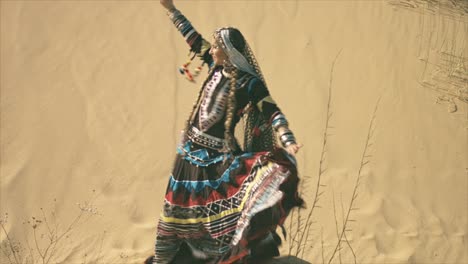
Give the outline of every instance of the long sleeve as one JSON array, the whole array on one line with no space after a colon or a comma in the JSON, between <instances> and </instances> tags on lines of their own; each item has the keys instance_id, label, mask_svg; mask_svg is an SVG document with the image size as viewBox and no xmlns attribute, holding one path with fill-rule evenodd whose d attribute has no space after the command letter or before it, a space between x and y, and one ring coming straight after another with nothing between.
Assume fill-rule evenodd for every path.
<instances>
[{"instance_id":1,"label":"long sleeve","mask_svg":"<svg viewBox=\"0 0 468 264\"><path fill-rule=\"evenodd\" d=\"M263 115L265 119L271 123L273 118L277 115L281 113L281 110L271 96L268 90L265 86L262 81L257 78L253 78L250 82L248 87L248 91L249 99L253 104L255 104L260 111Z\"/></svg>"},{"instance_id":2,"label":"long sleeve","mask_svg":"<svg viewBox=\"0 0 468 264\"><path fill-rule=\"evenodd\" d=\"M262 114L265 120L267 120L274 130L279 134L279 138L283 146L286 147L292 144L296 144L296 140L292 132L288 127L288 122L285 116L275 102L271 96L268 90L262 81L257 78L253 78L255 79L251 80L248 88L249 100L256 105L259 110Z\"/></svg>"},{"instance_id":3,"label":"long sleeve","mask_svg":"<svg viewBox=\"0 0 468 264\"><path fill-rule=\"evenodd\" d=\"M201 59L205 63L211 68L213 65L213 60L209 52L211 46L209 42L202 37L202 35L197 32L190 22L179 10L175 9L176 10L169 11L168 14L171 20L178 30L183 36L190 47L190 52L193 53Z\"/></svg>"}]
</instances>

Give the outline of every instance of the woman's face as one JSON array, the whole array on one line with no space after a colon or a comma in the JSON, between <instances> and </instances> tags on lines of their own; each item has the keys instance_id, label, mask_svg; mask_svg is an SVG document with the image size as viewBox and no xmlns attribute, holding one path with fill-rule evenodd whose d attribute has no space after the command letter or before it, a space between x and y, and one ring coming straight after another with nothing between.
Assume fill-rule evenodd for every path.
<instances>
[{"instance_id":1,"label":"woman's face","mask_svg":"<svg viewBox=\"0 0 468 264\"><path fill-rule=\"evenodd\" d=\"M228 58L222 48L214 38L213 39L212 44L209 53L212 57L215 64L216 65L223 65L224 60L228 60Z\"/></svg>"}]
</instances>

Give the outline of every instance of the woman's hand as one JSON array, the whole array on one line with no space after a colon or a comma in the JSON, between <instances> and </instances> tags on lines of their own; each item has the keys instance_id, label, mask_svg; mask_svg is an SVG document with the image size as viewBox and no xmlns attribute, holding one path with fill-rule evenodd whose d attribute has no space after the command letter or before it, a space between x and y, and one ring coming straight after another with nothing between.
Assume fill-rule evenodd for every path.
<instances>
[{"instance_id":1,"label":"woman's hand","mask_svg":"<svg viewBox=\"0 0 468 264\"><path fill-rule=\"evenodd\" d=\"M296 154L303 145L301 144L292 144L285 147L285 149L288 153L289 154L294 157L295 157Z\"/></svg>"},{"instance_id":2,"label":"woman's hand","mask_svg":"<svg viewBox=\"0 0 468 264\"><path fill-rule=\"evenodd\" d=\"M175 9L176 9L174 4L173 1L174 0L160 0L161 5L167 9L169 11Z\"/></svg>"}]
</instances>

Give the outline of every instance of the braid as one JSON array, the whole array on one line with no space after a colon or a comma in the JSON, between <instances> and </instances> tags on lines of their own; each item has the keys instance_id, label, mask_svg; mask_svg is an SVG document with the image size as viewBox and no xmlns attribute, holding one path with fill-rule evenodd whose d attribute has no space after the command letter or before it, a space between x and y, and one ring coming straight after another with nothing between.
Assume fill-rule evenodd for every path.
<instances>
[{"instance_id":1,"label":"braid","mask_svg":"<svg viewBox=\"0 0 468 264\"><path fill-rule=\"evenodd\" d=\"M186 122L185 129L184 128L183 133L182 144L184 144L187 140L187 132L192 124L192 120L194 113L196 110L199 103L201 97L203 93L204 87L209 80L212 75L214 71L212 69L209 73L209 75L203 83L200 89L196 100L193 105L192 109Z\"/></svg>"},{"instance_id":2,"label":"braid","mask_svg":"<svg viewBox=\"0 0 468 264\"><path fill-rule=\"evenodd\" d=\"M237 73L238 75L237 69L235 69L229 74L231 74L229 94L228 96L227 105L224 136L227 143L227 150L233 150L234 148L234 137L232 133L231 132L231 127L235 110L236 108L236 100L235 96L237 77Z\"/></svg>"},{"instance_id":3,"label":"braid","mask_svg":"<svg viewBox=\"0 0 468 264\"><path fill-rule=\"evenodd\" d=\"M252 151L253 133L252 128L253 130L254 124L251 112L255 110L252 109L252 103L249 103L246 107L246 109L249 109L247 114L243 116L244 122L244 150L249 152Z\"/></svg>"},{"instance_id":4,"label":"braid","mask_svg":"<svg viewBox=\"0 0 468 264\"><path fill-rule=\"evenodd\" d=\"M245 120L244 133L244 149L258 150L263 149L270 150L274 148L276 144L275 134L268 122L262 115L259 110L255 105L251 105L250 110L244 109L247 110L247 116L244 115ZM233 49L241 53L251 67L246 67L248 72L258 77L265 87L267 87L264 77L251 48L239 30L234 28L229 27L227 28L220 28L215 31L214 37L224 50L228 47L228 51ZM231 131L232 122L236 107L235 97L236 85L238 74L238 68L231 63L225 63L224 68L227 72L231 73L231 68L233 68L232 73L231 85L227 102L224 138L227 141L224 152L228 152L233 150L233 146L236 142ZM225 42L226 36L224 30L228 30L228 40L230 45L227 47ZM254 135L253 132L257 132L261 128L261 135ZM243 66L240 66L244 70Z\"/></svg>"},{"instance_id":5,"label":"braid","mask_svg":"<svg viewBox=\"0 0 468 264\"><path fill-rule=\"evenodd\" d=\"M258 120L259 118L262 119L262 116L254 110L248 112L246 125L249 128L245 131L249 133L245 136L247 140L248 145L245 146L250 146L256 149L255 145L251 130L254 126L259 125L258 122L262 123L263 122L269 122L265 120ZM245 49L243 54L248 61L250 65L252 65L255 71L265 86L267 88L267 85L261 70L250 46L246 41L245 44ZM275 147L277 142L276 136L270 126L268 129L262 133L264 133L264 139L260 140L265 142L261 144L268 149L271 149Z\"/></svg>"}]
</instances>

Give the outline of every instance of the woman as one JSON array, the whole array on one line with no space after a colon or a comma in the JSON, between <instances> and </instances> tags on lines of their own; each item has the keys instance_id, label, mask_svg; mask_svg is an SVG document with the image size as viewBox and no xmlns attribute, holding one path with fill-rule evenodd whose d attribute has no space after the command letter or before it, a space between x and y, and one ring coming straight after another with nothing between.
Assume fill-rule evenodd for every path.
<instances>
[{"instance_id":1,"label":"woman","mask_svg":"<svg viewBox=\"0 0 468 264\"><path fill-rule=\"evenodd\" d=\"M251 50L241 33L236 28L221 28L215 31L211 44L200 35L174 5L172 0L159 0L168 11L168 15L191 47L192 59L197 56L209 67L209 74L202 86L186 125L167 188L163 210L158 224L155 251L155 257L146 261L156 263L194 263L197 259L201 263L246 263L279 255L278 248L281 240L274 230L283 223L291 208L303 204L297 193L298 179L294 156L300 147L288 127L288 122L269 94L263 77ZM245 120L243 151L234 137L234 129L242 116ZM194 77L186 63L180 70L192 81ZM275 148L276 143L275 132L279 136L283 149Z\"/></svg>"}]
</instances>

